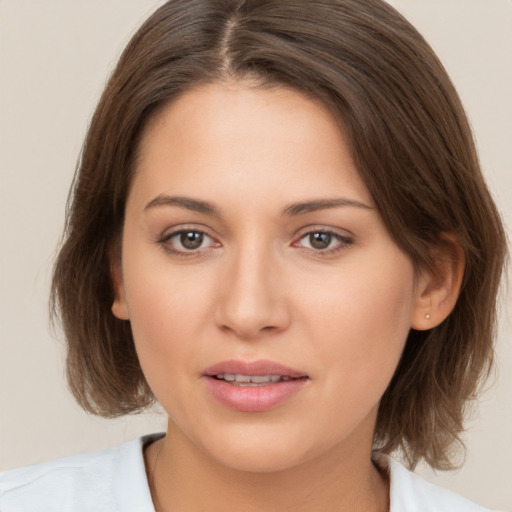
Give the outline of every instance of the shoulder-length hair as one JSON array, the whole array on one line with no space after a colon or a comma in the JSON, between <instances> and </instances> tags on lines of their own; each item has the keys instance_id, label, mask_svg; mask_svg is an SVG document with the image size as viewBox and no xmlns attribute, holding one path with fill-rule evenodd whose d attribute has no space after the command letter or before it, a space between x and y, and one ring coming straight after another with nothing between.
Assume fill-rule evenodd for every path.
<instances>
[{"instance_id":1,"label":"shoulder-length hair","mask_svg":"<svg viewBox=\"0 0 512 512\"><path fill-rule=\"evenodd\" d=\"M61 319L68 345L67 376L73 394L85 410L107 417L136 412L150 405L154 399L139 365L129 323L116 319L110 311L114 298L110 269L122 229L126 199L136 165L139 142L147 122L160 108L194 86L230 79L257 79L261 85L283 85L326 103L343 128L361 176L367 186L394 241L419 269L431 266L432 250L446 232L453 235L464 251L466 266L460 297L451 315L440 325L428 331L411 330L399 366L380 403L374 446L385 453L401 448L413 467L422 457L434 468L450 467L450 450L463 428L465 403L473 398L492 361L497 292L506 252L505 237L500 217L483 180L469 125L458 96L440 61L419 33L397 11L381 0L172 0L163 5L144 23L126 47L106 87L92 119L75 176L68 207L64 241L55 266L52 289L52 312Z\"/></svg>"}]
</instances>

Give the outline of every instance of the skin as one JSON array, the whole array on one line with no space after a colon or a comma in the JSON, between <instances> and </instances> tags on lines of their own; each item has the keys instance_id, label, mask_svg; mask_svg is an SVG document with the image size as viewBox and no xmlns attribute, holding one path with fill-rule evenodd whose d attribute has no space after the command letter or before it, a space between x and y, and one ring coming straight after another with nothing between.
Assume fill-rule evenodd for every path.
<instances>
[{"instance_id":1,"label":"skin","mask_svg":"<svg viewBox=\"0 0 512 512\"><path fill-rule=\"evenodd\" d=\"M458 276L450 266L436 273L436 279L416 274L409 258L393 243L367 189L357 171L339 126L322 105L284 88L259 88L248 83L233 82L205 86L188 92L162 110L147 126L141 145L140 158L127 203L122 242L122 259L114 267L115 300L112 311L118 318L130 320L141 365L154 394L169 415L167 437L146 449L146 466L155 504L158 511L291 510L389 510L388 481L371 462L371 449L378 405L399 361L409 328L432 328L447 315L455 299ZM301 371L310 377L300 392L271 410L259 413L234 411L218 402L208 390L201 375L208 366L230 359L254 360L267 359ZM344 199L345 203L308 211L289 211L292 204ZM180 246L180 229L203 238L197 250ZM209 203L216 211L197 211L181 199L177 205L167 198L176 196ZM332 232L326 251L312 245L311 233Z\"/></svg>"}]
</instances>

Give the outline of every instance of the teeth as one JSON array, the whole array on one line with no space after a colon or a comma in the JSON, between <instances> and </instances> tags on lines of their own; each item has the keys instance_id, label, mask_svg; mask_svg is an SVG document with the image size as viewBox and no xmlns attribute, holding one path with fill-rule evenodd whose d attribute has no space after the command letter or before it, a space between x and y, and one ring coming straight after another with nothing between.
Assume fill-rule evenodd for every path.
<instances>
[{"instance_id":1,"label":"teeth","mask_svg":"<svg viewBox=\"0 0 512 512\"><path fill-rule=\"evenodd\" d=\"M251 382L257 383L272 382L277 382L280 378L280 376L275 375L273 376L252 376L251 378Z\"/></svg>"},{"instance_id":2,"label":"teeth","mask_svg":"<svg viewBox=\"0 0 512 512\"><path fill-rule=\"evenodd\" d=\"M292 379L286 376L272 375L251 376L238 374L220 374L216 376L219 379L234 383L238 385L251 385L266 384L275 383L281 380L284 381L288 381Z\"/></svg>"}]
</instances>

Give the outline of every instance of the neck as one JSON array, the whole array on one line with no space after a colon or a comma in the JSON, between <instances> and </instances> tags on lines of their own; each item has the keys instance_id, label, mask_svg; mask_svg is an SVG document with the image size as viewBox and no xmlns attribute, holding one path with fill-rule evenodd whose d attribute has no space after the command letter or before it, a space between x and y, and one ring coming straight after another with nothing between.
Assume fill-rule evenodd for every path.
<instances>
[{"instance_id":1,"label":"neck","mask_svg":"<svg viewBox=\"0 0 512 512\"><path fill-rule=\"evenodd\" d=\"M145 454L146 466L156 512L191 512L237 510L249 512L292 510L296 512L319 510L324 512L361 511L384 512L389 511L389 485L386 476L380 473L371 462L369 449L363 457L359 443L349 447L335 447L326 454L283 470L268 472L251 472L234 469L214 460L183 436L179 430L169 427L166 437L149 446Z\"/></svg>"}]
</instances>

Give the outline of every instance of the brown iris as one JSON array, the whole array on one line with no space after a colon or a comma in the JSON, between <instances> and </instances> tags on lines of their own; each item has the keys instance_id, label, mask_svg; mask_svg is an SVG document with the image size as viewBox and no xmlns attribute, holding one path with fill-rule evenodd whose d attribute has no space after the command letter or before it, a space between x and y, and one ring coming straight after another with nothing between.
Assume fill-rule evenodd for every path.
<instances>
[{"instance_id":1,"label":"brown iris","mask_svg":"<svg viewBox=\"0 0 512 512\"><path fill-rule=\"evenodd\" d=\"M184 248L190 250L194 250L200 248L203 242L204 238L204 234L196 231L187 231L181 233L180 238L180 242Z\"/></svg>"},{"instance_id":2,"label":"brown iris","mask_svg":"<svg viewBox=\"0 0 512 512\"><path fill-rule=\"evenodd\" d=\"M309 239L311 246L316 249L324 249L328 248L332 240L332 236L328 233L316 232L318 233L313 233L309 235Z\"/></svg>"}]
</instances>

